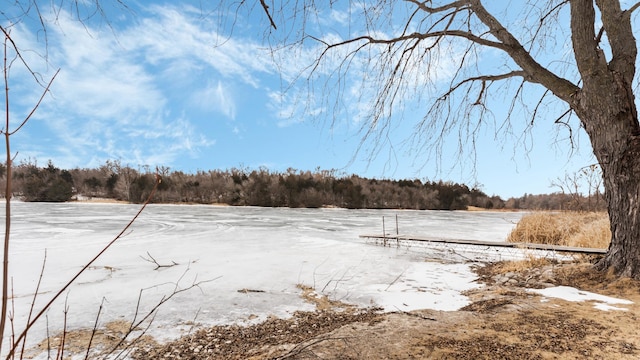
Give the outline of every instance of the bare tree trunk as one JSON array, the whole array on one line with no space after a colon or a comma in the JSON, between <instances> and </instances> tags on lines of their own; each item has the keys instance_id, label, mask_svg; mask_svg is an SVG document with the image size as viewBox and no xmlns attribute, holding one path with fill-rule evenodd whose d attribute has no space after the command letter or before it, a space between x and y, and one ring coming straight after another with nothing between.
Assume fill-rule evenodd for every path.
<instances>
[{"instance_id":1,"label":"bare tree trunk","mask_svg":"<svg viewBox=\"0 0 640 360\"><path fill-rule=\"evenodd\" d=\"M594 153L602 168L612 236L608 252L595 266L601 270L610 270L619 275L640 279L640 184L640 130L632 85L636 70L637 48L631 21L631 11L622 11L618 1L595 0L601 15L602 26L596 35L595 28L597 12L593 0L574 0L570 2L572 39L576 62L584 87L566 100L581 120L590 139ZM604 31L606 33L611 53L609 62L600 45Z\"/></svg>"},{"instance_id":2,"label":"bare tree trunk","mask_svg":"<svg viewBox=\"0 0 640 360\"><path fill-rule=\"evenodd\" d=\"M619 275L640 279L640 138L635 134L625 153L620 159L609 164L603 164L603 174L606 191L605 196L608 206L612 237L608 253L595 266L601 270L610 270Z\"/></svg>"},{"instance_id":3,"label":"bare tree trunk","mask_svg":"<svg viewBox=\"0 0 640 360\"><path fill-rule=\"evenodd\" d=\"M610 158L601 151L595 153L602 165L604 182L606 191L605 193L611 226L611 242L608 253L595 266L601 270L610 270L619 275L640 279L640 137L636 131L622 135L624 142L619 139L609 139L611 145L624 149L622 153L614 158ZM631 118L627 120L637 123L637 119ZM606 138L605 134L595 136ZM619 122L620 118L613 120Z\"/></svg>"},{"instance_id":4,"label":"bare tree trunk","mask_svg":"<svg viewBox=\"0 0 640 360\"><path fill-rule=\"evenodd\" d=\"M595 266L601 270L612 270L615 274L640 279L640 127L630 82L624 80L626 76L613 71L588 85L585 84L583 91L577 95L575 110L583 122L584 127L590 138L593 150L602 168L606 199L611 227L612 239L607 253Z\"/></svg>"}]
</instances>

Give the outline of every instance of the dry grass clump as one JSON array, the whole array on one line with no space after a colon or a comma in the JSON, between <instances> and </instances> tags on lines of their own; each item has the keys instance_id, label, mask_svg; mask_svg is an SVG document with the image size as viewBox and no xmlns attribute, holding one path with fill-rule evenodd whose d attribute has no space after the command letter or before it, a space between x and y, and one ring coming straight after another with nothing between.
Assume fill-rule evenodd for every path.
<instances>
[{"instance_id":1,"label":"dry grass clump","mask_svg":"<svg viewBox=\"0 0 640 360\"><path fill-rule=\"evenodd\" d=\"M493 271L501 274L511 272L520 272L531 269L536 268L542 268L549 265L555 264L554 260L542 257L528 256L526 259L517 261L506 261L495 263Z\"/></svg>"},{"instance_id":2,"label":"dry grass clump","mask_svg":"<svg viewBox=\"0 0 640 360\"><path fill-rule=\"evenodd\" d=\"M546 212L542 211L532 213L524 216L508 236L507 241L512 242L535 243L580 247L599 248L608 248L611 236L607 212Z\"/></svg>"}]
</instances>

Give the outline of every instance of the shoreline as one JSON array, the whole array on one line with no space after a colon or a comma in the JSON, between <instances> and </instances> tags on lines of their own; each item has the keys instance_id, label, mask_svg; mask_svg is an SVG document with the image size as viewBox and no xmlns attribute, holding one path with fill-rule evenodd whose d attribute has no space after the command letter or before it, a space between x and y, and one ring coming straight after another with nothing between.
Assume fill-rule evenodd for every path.
<instances>
[{"instance_id":1,"label":"shoreline","mask_svg":"<svg viewBox=\"0 0 640 360\"><path fill-rule=\"evenodd\" d=\"M163 341L150 337L138 342L127 343L132 347L132 359L165 358L188 359L202 356L230 359L340 358L346 355L352 359L398 358L440 358L463 359L490 358L569 358L636 359L640 350L640 339L628 336L636 329L635 319L640 310L640 281L612 278L610 274L595 272L588 263L571 262L545 265L541 269L524 267L505 273L500 262L476 268L477 281L484 286L466 292L470 299L469 305L454 311L424 310L381 312L377 307L359 308L315 294L311 288L303 290L300 296L315 306L315 310L295 312L290 318L270 317L257 323L208 326L195 326L187 333L173 340ZM543 291L533 290L537 285L546 288L574 288L602 294L605 302L623 298L623 302L599 308L594 300L544 296ZM113 344L120 334L116 330L126 329L128 323L120 321L119 326L98 331L107 335L95 342L99 344ZM86 351L88 329L79 329L85 336L71 337L69 353ZM35 354L45 348L28 349ZM506 275L510 282L502 282Z\"/></svg>"},{"instance_id":2,"label":"shoreline","mask_svg":"<svg viewBox=\"0 0 640 360\"><path fill-rule=\"evenodd\" d=\"M285 206L277 207L268 207L252 205L232 205L225 203L206 203L184 202L151 202L148 204L161 205L195 205L221 207L253 207L276 208L305 209L345 209L350 210L351 208L340 207L335 205L325 205L318 207L305 207L293 208ZM467 206L467 209L452 210L434 209L420 209L398 208L360 208L352 210L389 210L402 211L406 210L421 211L433 211L454 212L458 211L471 212L496 212L500 213L519 212L523 212L534 211L527 209L492 209L473 206ZM137 203L113 198L97 197L89 197L81 195L75 195L71 200L58 203L75 203L98 204L111 204L134 205L140 205L143 203ZM11 202L18 202L23 203L24 201L17 197L13 197ZM6 202L4 197L0 197L0 203ZM45 202L40 203L57 203L55 202ZM32 203L38 203L36 200Z\"/></svg>"},{"instance_id":3,"label":"shoreline","mask_svg":"<svg viewBox=\"0 0 640 360\"><path fill-rule=\"evenodd\" d=\"M418 211L422 210L431 211L449 211L453 212L457 211L480 212L514 212L527 211L529 210L517 209L490 209L472 206L468 206L466 210L449 210L427 209L386 208L362 208L357 210L395 210L399 211L406 210L414 210ZM79 199L73 199L65 203L94 203L117 204L125 204L136 205L136 203L111 198L95 197L87 197ZM222 207L244 207L246 206L259 207L261 206L245 205L230 205L226 203L204 203L182 202L152 202L149 204L164 205L196 205ZM308 207L303 209L349 209L333 205L327 205L317 208ZM291 208L284 206L282 207L269 207L272 208Z\"/></svg>"}]
</instances>

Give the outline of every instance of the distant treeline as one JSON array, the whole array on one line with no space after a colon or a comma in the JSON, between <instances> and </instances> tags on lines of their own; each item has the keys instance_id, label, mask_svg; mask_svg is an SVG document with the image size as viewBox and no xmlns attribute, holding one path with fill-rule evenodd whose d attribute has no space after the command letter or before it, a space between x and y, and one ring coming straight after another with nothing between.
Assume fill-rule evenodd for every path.
<instances>
[{"instance_id":1,"label":"distant treeline","mask_svg":"<svg viewBox=\"0 0 640 360\"><path fill-rule=\"evenodd\" d=\"M349 208L397 209L464 210L469 206L493 209L566 209L577 204L576 198L564 194L530 195L504 201L498 196L489 196L480 190L452 182L411 180L368 179L353 175L341 175L333 170L299 171L291 168L284 172L272 172L263 168L257 170L241 169L199 171L195 173L172 171L165 166L155 170L145 166L137 169L122 164L118 161L108 161L97 169L59 169L51 161L43 168L30 161L13 167L13 195L25 201L60 202L80 197L95 198L110 198L135 203L145 202L154 186L157 173L162 180L153 199L157 203L192 203L211 204L218 203L236 206L299 207L316 208L326 206ZM0 175L3 185L6 180L6 168L3 164L0 168Z\"/></svg>"},{"instance_id":2,"label":"distant treeline","mask_svg":"<svg viewBox=\"0 0 640 360\"><path fill-rule=\"evenodd\" d=\"M576 193L568 193L554 192L556 193L535 195L525 194L521 197L517 198L509 198L504 204L505 208L510 209L533 210L564 210L587 211L606 211L607 209L603 193L596 192L590 196L586 196Z\"/></svg>"}]
</instances>

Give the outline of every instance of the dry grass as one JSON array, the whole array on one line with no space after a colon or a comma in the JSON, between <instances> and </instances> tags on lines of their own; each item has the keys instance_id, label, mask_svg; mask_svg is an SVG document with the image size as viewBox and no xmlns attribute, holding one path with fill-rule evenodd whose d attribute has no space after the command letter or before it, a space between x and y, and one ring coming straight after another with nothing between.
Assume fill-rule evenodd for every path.
<instances>
[{"instance_id":1,"label":"dry grass","mask_svg":"<svg viewBox=\"0 0 640 360\"><path fill-rule=\"evenodd\" d=\"M538 243L578 247L601 248L607 248L609 244L611 235L607 213L603 212L534 212L523 217L509 235L506 241L513 242Z\"/></svg>"},{"instance_id":2,"label":"dry grass","mask_svg":"<svg viewBox=\"0 0 640 360\"><path fill-rule=\"evenodd\" d=\"M520 272L522 271L534 268L542 268L548 265L554 264L554 260L542 257L528 256L528 258L524 260L512 261L506 261L495 263L492 270L496 273Z\"/></svg>"}]
</instances>

